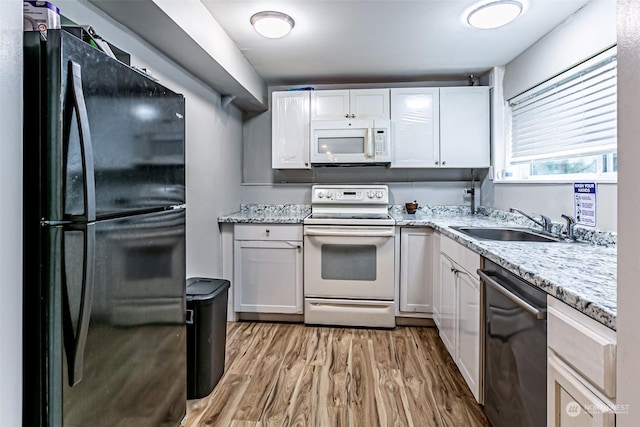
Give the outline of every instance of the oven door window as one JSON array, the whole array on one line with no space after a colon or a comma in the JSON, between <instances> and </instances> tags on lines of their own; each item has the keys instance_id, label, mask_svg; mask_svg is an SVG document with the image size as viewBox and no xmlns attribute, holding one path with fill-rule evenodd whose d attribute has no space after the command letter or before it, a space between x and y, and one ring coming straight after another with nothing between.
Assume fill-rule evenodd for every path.
<instances>
[{"instance_id":1,"label":"oven door window","mask_svg":"<svg viewBox=\"0 0 640 427\"><path fill-rule=\"evenodd\" d=\"M324 244L321 248L321 277L325 280L337 280L366 281L371 282L376 281L377 263L377 247L373 245Z\"/></svg>"}]
</instances>

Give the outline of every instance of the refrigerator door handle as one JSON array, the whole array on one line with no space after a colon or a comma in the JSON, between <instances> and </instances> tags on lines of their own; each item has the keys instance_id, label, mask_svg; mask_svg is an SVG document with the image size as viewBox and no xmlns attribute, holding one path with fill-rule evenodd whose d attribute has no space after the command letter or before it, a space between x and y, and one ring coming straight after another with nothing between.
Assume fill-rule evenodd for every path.
<instances>
[{"instance_id":1,"label":"refrigerator door handle","mask_svg":"<svg viewBox=\"0 0 640 427\"><path fill-rule=\"evenodd\" d=\"M63 303L64 307L63 318L63 325L64 345L67 357L69 386L74 386L82 380L83 372L84 353L90 319L94 279L95 255L95 223L90 224L74 225L68 226L74 231L81 230L84 236L82 283L79 310L75 334L71 314L69 296L67 285L66 273L63 266Z\"/></svg>"},{"instance_id":2,"label":"refrigerator door handle","mask_svg":"<svg viewBox=\"0 0 640 427\"><path fill-rule=\"evenodd\" d=\"M76 111L76 117L80 142L81 156L84 181L83 189L84 207L84 215L73 217L74 220L90 222L96 220L96 206L94 164L91 135L87 110L86 107L82 85L82 70L81 65L73 61L69 61L68 67L69 73L69 86L73 103L73 107Z\"/></svg>"}]
</instances>

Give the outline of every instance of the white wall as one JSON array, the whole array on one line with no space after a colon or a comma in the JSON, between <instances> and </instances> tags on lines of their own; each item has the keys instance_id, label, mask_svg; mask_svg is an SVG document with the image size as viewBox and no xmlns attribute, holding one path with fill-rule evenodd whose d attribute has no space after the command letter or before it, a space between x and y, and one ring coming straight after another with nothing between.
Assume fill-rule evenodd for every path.
<instances>
[{"instance_id":1,"label":"white wall","mask_svg":"<svg viewBox=\"0 0 640 427\"><path fill-rule=\"evenodd\" d=\"M621 231L618 242L618 267L617 324L618 359L617 368L617 404L628 405L628 414L617 414L615 424L619 427L630 427L640 425L640 367L638 363L640 359L640 312L637 307L640 300L640 289L638 282L640 275L640 264L638 260L638 242L640 242L640 227L638 227L638 212L640 212L640 197L638 197L638 166L640 162L640 145L637 140L640 133L640 99L640 81L636 72L640 67L640 3L636 0L619 0L618 23L618 139L619 169L618 176L620 195L618 206L618 219Z\"/></svg>"},{"instance_id":2,"label":"white wall","mask_svg":"<svg viewBox=\"0 0 640 427\"><path fill-rule=\"evenodd\" d=\"M464 189L470 187L470 181L436 181L432 182L388 182L390 193L390 204L401 205L407 202L416 200L421 206L430 205L470 205L470 200L464 193ZM273 204L309 204L311 199L311 184L243 184L242 189L242 203ZM480 201L480 185L476 183L477 196L476 200ZM342 183L350 183L350 181L343 181Z\"/></svg>"},{"instance_id":3,"label":"white wall","mask_svg":"<svg viewBox=\"0 0 640 427\"><path fill-rule=\"evenodd\" d=\"M493 191L494 200L491 204L498 209L507 210L511 207L515 207L530 213L543 214L558 222L564 222L560 214L574 215L574 191L572 183L560 183L558 184L495 184ZM601 183L597 185L597 208L596 217L597 221L596 228L609 231L616 231L617 225L616 207L617 203L617 184ZM482 202L487 205L490 203Z\"/></svg>"},{"instance_id":4,"label":"white wall","mask_svg":"<svg viewBox=\"0 0 640 427\"><path fill-rule=\"evenodd\" d=\"M581 62L585 59L615 44L616 40L616 7L615 0L591 0L588 4L525 51L507 65L504 78L504 89L505 99L510 99L528 89Z\"/></svg>"},{"instance_id":5,"label":"white wall","mask_svg":"<svg viewBox=\"0 0 640 427\"><path fill-rule=\"evenodd\" d=\"M592 0L592 1L505 66L503 81L504 101L544 81L616 43L616 0ZM485 180L482 204L502 209L517 207L530 212L542 213L560 221L560 214L565 213L573 215L572 194L572 183L554 184L501 184ZM617 184L601 183L598 187L598 223L597 228L610 231L617 231ZM501 170L502 146L493 149L496 170ZM494 99L494 115L501 114L499 108L502 104ZM505 144L500 139L494 139L494 144Z\"/></svg>"},{"instance_id":6,"label":"white wall","mask_svg":"<svg viewBox=\"0 0 640 427\"><path fill-rule=\"evenodd\" d=\"M129 30L116 22L92 5L79 0L57 0L57 4L63 15L80 24L90 24L98 34L121 49L130 52L132 65L145 68L164 85L176 92L184 94L186 101L186 152L187 212L187 276L220 277L221 273L220 234L216 217L238 209L240 202L242 139L242 112L232 105L225 108L221 107L219 94L206 86L158 51L141 40Z\"/></svg>"},{"instance_id":7,"label":"white wall","mask_svg":"<svg viewBox=\"0 0 640 427\"><path fill-rule=\"evenodd\" d=\"M21 328L22 308L22 127L22 78L23 68L22 45L22 4L14 0L0 0L0 127L2 134L0 138L0 196L1 200L0 219L0 388L0 411L3 426L20 426L22 422L21 409L22 393L22 382L21 378L22 366L22 332Z\"/></svg>"}]
</instances>

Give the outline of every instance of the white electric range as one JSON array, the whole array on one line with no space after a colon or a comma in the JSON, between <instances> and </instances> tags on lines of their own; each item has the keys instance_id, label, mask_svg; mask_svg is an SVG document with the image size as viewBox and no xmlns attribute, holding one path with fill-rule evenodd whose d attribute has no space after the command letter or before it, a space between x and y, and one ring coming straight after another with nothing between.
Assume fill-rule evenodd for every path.
<instances>
[{"instance_id":1,"label":"white electric range","mask_svg":"<svg viewBox=\"0 0 640 427\"><path fill-rule=\"evenodd\" d=\"M395 220L388 214L389 194L387 185L313 185L312 190L311 213L304 221L304 271L305 323L350 326L395 327L394 284L395 258Z\"/></svg>"}]
</instances>

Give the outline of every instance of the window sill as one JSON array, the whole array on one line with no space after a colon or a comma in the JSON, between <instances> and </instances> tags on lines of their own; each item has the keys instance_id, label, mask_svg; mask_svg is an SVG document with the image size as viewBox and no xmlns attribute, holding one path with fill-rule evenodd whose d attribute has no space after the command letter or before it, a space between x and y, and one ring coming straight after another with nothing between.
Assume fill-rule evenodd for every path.
<instances>
[{"instance_id":1,"label":"window sill","mask_svg":"<svg viewBox=\"0 0 640 427\"><path fill-rule=\"evenodd\" d=\"M499 180L493 180L494 184L546 184L544 185L556 184L560 185L565 184L572 184L576 182L594 182L598 184L617 184L617 179L595 178L583 178L579 179L560 179L556 180L544 179L521 179Z\"/></svg>"}]
</instances>

